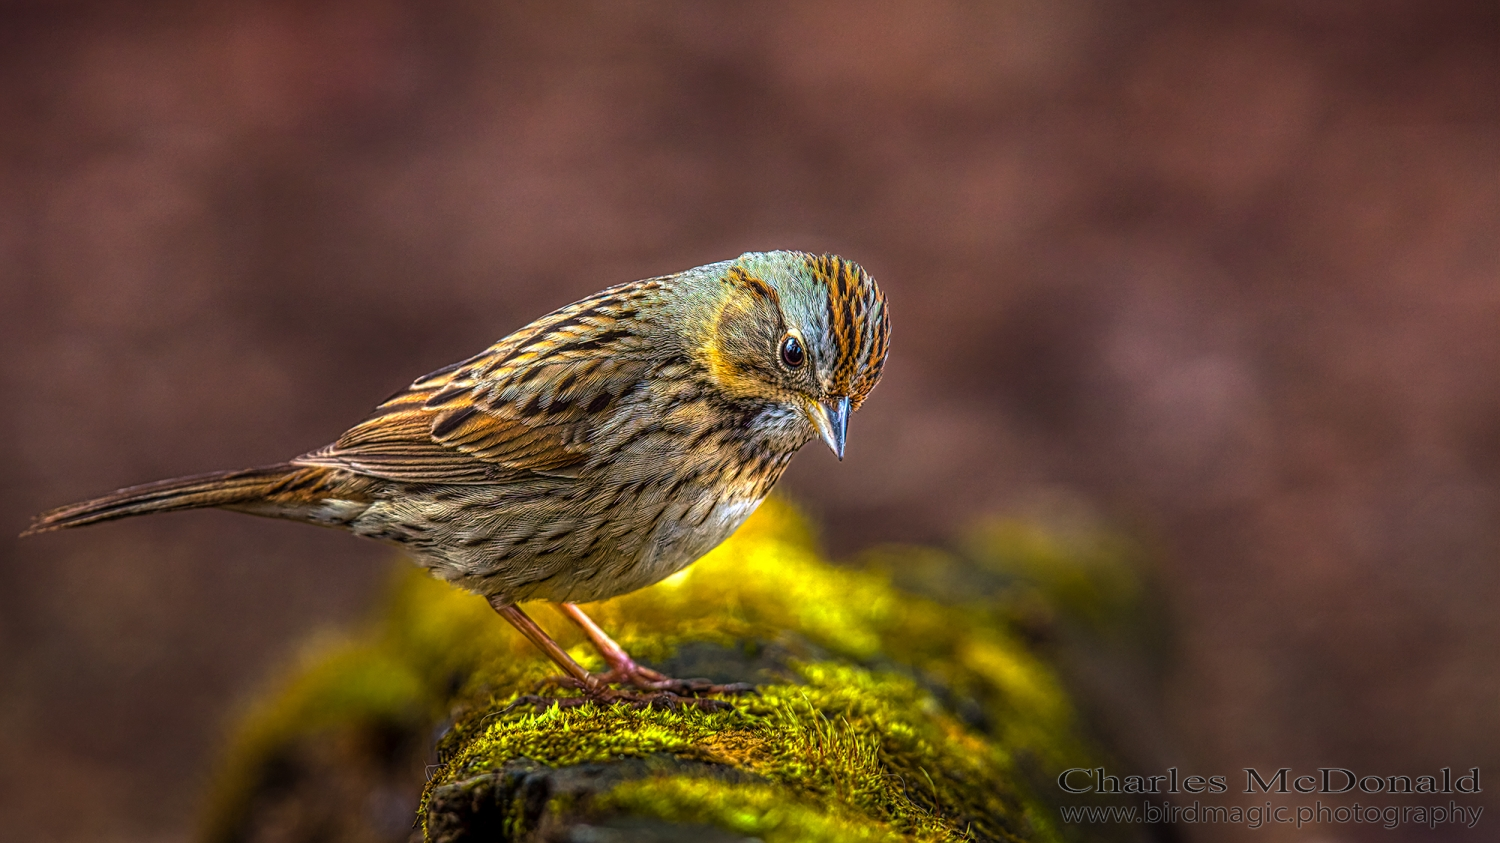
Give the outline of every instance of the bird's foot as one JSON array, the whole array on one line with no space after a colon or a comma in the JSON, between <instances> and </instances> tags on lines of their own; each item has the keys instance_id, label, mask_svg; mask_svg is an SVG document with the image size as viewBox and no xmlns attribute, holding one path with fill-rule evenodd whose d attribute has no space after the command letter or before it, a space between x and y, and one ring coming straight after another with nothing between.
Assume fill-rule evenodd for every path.
<instances>
[{"instance_id":1,"label":"bird's foot","mask_svg":"<svg viewBox=\"0 0 1500 843\"><path fill-rule=\"evenodd\" d=\"M554 697L531 694L520 696L506 707L506 711L530 707L539 712L555 705L562 709L574 708L591 703L601 706L621 705L634 709L680 710L688 707L710 712L732 709L731 704L721 700L692 695L682 695L666 689L651 689L643 693L612 688L596 675L588 678L597 681L583 682L566 676L547 680L547 684L573 687L581 691L583 695L574 697Z\"/></svg>"},{"instance_id":2,"label":"bird's foot","mask_svg":"<svg viewBox=\"0 0 1500 843\"><path fill-rule=\"evenodd\" d=\"M754 693L755 686L748 683L718 684L703 678L677 679L640 665L629 658L612 663L609 670L593 676L606 685L626 685L645 691L659 691L686 697L696 697L709 694L735 694Z\"/></svg>"}]
</instances>

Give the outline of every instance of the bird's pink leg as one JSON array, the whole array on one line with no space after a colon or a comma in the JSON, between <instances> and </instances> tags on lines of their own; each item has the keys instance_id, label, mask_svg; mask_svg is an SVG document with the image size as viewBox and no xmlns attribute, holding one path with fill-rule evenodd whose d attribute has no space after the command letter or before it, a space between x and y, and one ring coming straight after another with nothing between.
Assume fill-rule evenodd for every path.
<instances>
[{"instance_id":1,"label":"bird's pink leg","mask_svg":"<svg viewBox=\"0 0 1500 843\"><path fill-rule=\"evenodd\" d=\"M596 675L597 679L609 683L627 684L643 690L669 691L678 694L723 693L741 693L753 690L753 686L743 683L723 685L704 679L678 680L639 664L574 603L557 603L559 610L570 620L579 627L601 653L608 667L606 672Z\"/></svg>"},{"instance_id":2,"label":"bird's pink leg","mask_svg":"<svg viewBox=\"0 0 1500 843\"><path fill-rule=\"evenodd\" d=\"M626 651L574 603L558 603L558 609L570 620L581 629L600 652L610 670L602 676L609 677L607 681L628 683L640 687L653 687L642 683L673 681L663 674L640 665L633 660Z\"/></svg>"},{"instance_id":3,"label":"bird's pink leg","mask_svg":"<svg viewBox=\"0 0 1500 843\"><path fill-rule=\"evenodd\" d=\"M603 704L624 704L634 707L657 707L674 708L687 703L710 711L729 707L725 703L708 699L685 699L672 692L670 688L653 688L654 693L644 695L609 688L610 674L592 675L568 655L566 651L518 607L492 597L489 601L492 608L542 651L568 675L562 681L572 683L585 693L581 698L554 699L529 695L518 698L513 705L534 705L540 708L552 705L572 706L588 702Z\"/></svg>"},{"instance_id":4,"label":"bird's pink leg","mask_svg":"<svg viewBox=\"0 0 1500 843\"><path fill-rule=\"evenodd\" d=\"M585 687L596 686L603 684L568 655L566 651L517 606L490 598L491 607L540 649L570 677Z\"/></svg>"}]
</instances>

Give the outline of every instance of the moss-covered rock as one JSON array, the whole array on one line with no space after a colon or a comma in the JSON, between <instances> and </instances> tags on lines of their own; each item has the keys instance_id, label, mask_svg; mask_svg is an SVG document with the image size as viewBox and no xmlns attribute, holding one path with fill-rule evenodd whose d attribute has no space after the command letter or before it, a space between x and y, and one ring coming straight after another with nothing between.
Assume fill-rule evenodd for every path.
<instances>
[{"instance_id":1,"label":"moss-covered rock","mask_svg":"<svg viewBox=\"0 0 1500 843\"><path fill-rule=\"evenodd\" d=\"M242 726L211 805L209 837L219 841L318 839L389 840L424 834L431 840L1051 840L1063 837L1045 797L1055 771L1095 760L1079 737L1072 707L1054 674L1027 651L993 610L918 598L893 586L899 554L865 571L835 567L819 559L806 527L789 506L772 501L725 544L685 571L651 588L588 609L637 659L675 675L757 683L760 693L735 697L729 711L511 706L521 694L568 694L545 685L554 668L496 617L484 601L415 573L403 577L378 623L362 636L325 644ZM533 614L590 669L602 666L596 654L558 618L540 607ZM408 790L402 815L401 776L425 790Z\"/></svg>"}]
</instances>

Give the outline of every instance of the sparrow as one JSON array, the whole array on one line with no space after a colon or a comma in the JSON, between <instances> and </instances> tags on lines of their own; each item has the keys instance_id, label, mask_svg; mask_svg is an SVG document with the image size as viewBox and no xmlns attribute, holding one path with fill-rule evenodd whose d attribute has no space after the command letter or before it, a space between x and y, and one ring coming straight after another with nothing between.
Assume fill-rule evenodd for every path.
<instances>
[{"instance_id":1,"label":"sparrow","mask_svg":"<svg viewBox=\"0 0 1500 843\"><path fill-rule=\"evenodd\" d=\"M889 341L888 309L881 290L863 268L838 256L775 250L614 286L539 318L474 356L419 378L327 446L276 465L153 482L53 510L37 517L25 536L151 513L213 507L331 527L398 546L436 577L479 595L563 670L560 680L583 691L575 700L638 705L675 704L745 687L674 679L637 663L576 605L635 591L683 569L731 535L760 504L801 446L818 437L842 460L849 420L880 379ZM608 669L596 674L584 669L517 604L538 600L553 602L598 648Z\"/></svg>"}]
</instances>

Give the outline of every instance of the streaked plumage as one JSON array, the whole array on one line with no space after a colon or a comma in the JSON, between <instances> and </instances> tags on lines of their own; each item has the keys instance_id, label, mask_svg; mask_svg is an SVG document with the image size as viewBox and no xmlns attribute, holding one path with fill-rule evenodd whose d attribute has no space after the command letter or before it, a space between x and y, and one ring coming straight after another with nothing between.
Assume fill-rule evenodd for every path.
<instances>
[{"instance_id":1,"label":"streaked plumage","mask_svg":"<svg viewBox=\"0 0 1500 843\"><path fill-rule=\"evenodd\" d=\"M588 632L590 625L570 604L612 597L651 584L688 565L732 533L762 500L802 444L819 435L842 457L844 425L878 381L888 346L888 320L883 295L862 268L838 257L771 251L611 288L544 316L469 359L421 377L332 444L281 465L149 484L46 513L27 532L40 532L151 512L214 506L335 527L405 547L436 576L486 596L502 614L557 659L513 604L535 598L559 603ZM596 627L591 633L611 664L612 678L648 687L693 690L636 666ZM613 698L596 679L562 664L595 699Z\"/></svg>"}]
</instances>

